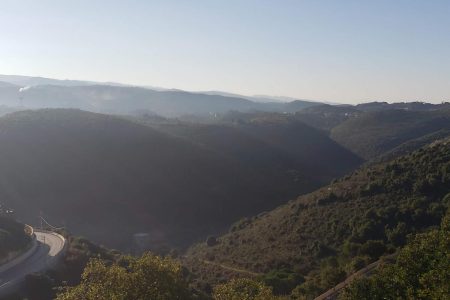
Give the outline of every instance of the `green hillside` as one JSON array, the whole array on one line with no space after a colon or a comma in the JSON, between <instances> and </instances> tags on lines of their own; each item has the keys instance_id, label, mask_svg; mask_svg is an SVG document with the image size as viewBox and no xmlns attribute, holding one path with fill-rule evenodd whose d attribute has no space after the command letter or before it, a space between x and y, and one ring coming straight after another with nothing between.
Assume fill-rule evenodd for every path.
<instances>
[{"instance_id":1,"label":"green hillside","mask_svg":"<svg viewBox=\"0 0 450 300\"><path fill-rule=\"evenodd\" d=\"M392 109L365 113L347 120L335 127L331 131L331 137L339 143L365 159L372 159L387 152L404 143L424 136L429 135L444 129L450 129L450 110L414 111Z\"/></svg>"},{"instance_id":2,"label":"green hillside","mask_svg":"<svg viewBox=\"0 0 450 300\"><path fill-rule=\"evenodd\" d=\"M405 142L394 148L384 153L371 161L372 162L377 163L375 162L389 161L400 156L405 155L409 153L433 142L437 140L446 139L444 138L450 137L450 129L444 129L439 130L412 140Z\"/></svg>"},{"instance_id":3,"label":"green hillside","mask_svg":"<svg viewBox=\"0 0 450 300\"><path fill-rule=\"evenodd\" d=\"M184 262L198 277L198 282L213 284L235 276L260 276L276 286L285 286L280 291L289 293L297 284L296 294L312 297L339 282L351 273L386 253L390 253L405 243L407 234L425 229L439 224L448 204L442 200L450 191L450 140L445 140L431 145L392 161L363 168L315 192L298 198L270 212L239 221L230 227L230 232L205 244L198 244L190 248ZM283 278L294 278L299 278L288 283Z\"/></svg>"},{"instance_id":4,"label":"green hillside","mask_svg":"<svg viewBox=\"0 0 450 300\"><path fill-rule=\"evenodd\" d=\"M448 210L439 229L433 229L428 232L415 235L409 240L407 244L399 253L394 264L383 265L377 270L376 274L368 278L362 278L354 282L341 294L339 299L357 300L390 299L447 299L450 294L450 213Z\"/></svg>"}]
</instances>

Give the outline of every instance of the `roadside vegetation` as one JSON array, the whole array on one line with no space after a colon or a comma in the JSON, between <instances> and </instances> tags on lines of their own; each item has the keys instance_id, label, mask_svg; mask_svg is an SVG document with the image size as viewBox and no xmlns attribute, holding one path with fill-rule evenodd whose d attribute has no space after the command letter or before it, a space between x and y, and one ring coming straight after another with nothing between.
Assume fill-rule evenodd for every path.
<instances>
[{"instance_id":1,"label":"roadside vegetation","mask_svg":"<svg viewBox=\"0 0 450 300\"><path fill-rule=\"evenodd\" d=\"M12 258L20 252L26 249L31 239L25 232L24 225L17 222L7 217L0 215L0 265Z\"/></svg>"}]
</instances>

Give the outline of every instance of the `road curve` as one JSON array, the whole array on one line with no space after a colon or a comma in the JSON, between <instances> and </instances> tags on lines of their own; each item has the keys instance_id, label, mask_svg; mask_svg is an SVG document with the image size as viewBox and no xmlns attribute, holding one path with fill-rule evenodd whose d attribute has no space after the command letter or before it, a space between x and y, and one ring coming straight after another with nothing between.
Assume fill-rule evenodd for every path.
<instances>
[{"instance_id":1,"label":"road curve","mask_svg":"<svg viewBox=\"0 0 450 300\"><path fill-rule=\"evenodd\" d=\"M66 242L64 238L58 234L46 231L36 230L34 231L37 241L37 246L31 255L24 260L1 273L0 274L0 297L4 296L12 292L19 287L20 283L22 283L26 275L35 272L44 271L54 266L65 249Z\"/></svg>"}]
</instances>

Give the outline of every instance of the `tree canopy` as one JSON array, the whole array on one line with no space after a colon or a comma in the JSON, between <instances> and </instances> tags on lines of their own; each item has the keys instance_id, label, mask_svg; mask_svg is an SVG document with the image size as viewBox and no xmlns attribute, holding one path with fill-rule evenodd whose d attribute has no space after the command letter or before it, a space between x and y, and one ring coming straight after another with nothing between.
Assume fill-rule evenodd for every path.
<instances>
[{"instance_id":1,"label":"tree canopy","mask_svg":"<svg viewBox=\"0 0 450 300\"><path fill-rule=\"evenodd\" d=\"M219 285L214 288L213 297L214 300L271 300L282 299L277 297L272 294L272 289L266 286L260 282L245 278L239 279L233 279L228 282L224 284Z\"/></svg>"},{"instance_id":2,"label":"tree canopy","mask_svg":"<svg viewBox=\"0 0 450 300\"><path fill-rule=\"evenodd\" d=\"M86 267L82 275L82 279L80 284L74 287L69 287L63 292L57 296L57 300L136 300L153 299L157 300L176 299L191 299L191 294L183 275L182 268L179 264L168 258L164 258L150 254L145 254L141 257L137 258L129 256L124 257L120 262L107 265L104 261L97 259L92 259Z\"/></svg>"},{"instance_id":3,"label":"tree canopy","mask_svg":"<svg viewBox=\"0 0 450 300\"><path fill-rule=\"evenodd\" d=\"M443 220L440 229L435 229L425 233L418 234L408 242L406 246L400 251L395 264L386 266L380 270L377 274L372 277L357 280L348 287L341 296L342 299L420 299L447 299L450 294L450 212L446 216Z\"/></svg>"}]
</instances>

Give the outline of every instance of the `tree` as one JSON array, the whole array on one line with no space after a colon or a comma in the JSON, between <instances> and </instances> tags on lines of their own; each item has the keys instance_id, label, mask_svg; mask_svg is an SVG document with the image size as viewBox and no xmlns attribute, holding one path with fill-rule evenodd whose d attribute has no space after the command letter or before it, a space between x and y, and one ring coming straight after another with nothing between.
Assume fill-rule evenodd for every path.
<instances>
[{"instance_id":1,"label":"tree","mask_svg":"<svg viewBox=\"0 0 450 300\"><path fill-rule=\"evenodd\" d=\"M219 285L214 288L213 295L213 300L269 300L282 299L277 297L272 294L272 289L266 286L259 282L249 279L243 278L245 279L234 279L224 284Z\"/></svg>"},{"instance_id":2,"label":"tree","mask_svg":"<svg viewBox=\"0 0 450 300\"><path fill-rule=\"evenodd\" d=\"M273 292L278 295L284 295L288 294L298 285L304 282L304 278L299 274L288 269L281 269L277 270L273 270L266 274L261 278L265 285L273 287Z\"/></svg>"},{"instance_id":3,"label":"tree","mask_svg":"<svg viewBox=\"0 0 450 300\"><path fill-rule=\"evenodd\" d=\"M450 293L450 214L448 211L446 216L442 221L440 230L432 230L426 233L418 234L400 251L395 264L386 266L371 278L361 279L355 281L347 288L341 296L341 299L447 299Z\"/></svg>"},{"instance_id":4,"label":"tree","mask_svg":"<svg viewBox=\"0 0 450 300\"><path fill-rule=\"evenodd\" d=\"M385 231L388 241L392 243L393 245L398 246L404 245L406 241L406 237L408 230L407 225L403 222L399 222L395 228L391 229L385 229Z\"/></svg>"},{"instance_id":5,"label":"tree","mask_svg":"<svg viewBox=\"0 0 450 300\"><path fill-rule=\"evenodd\" d=\"M157 300L182 299L190 299L191 295L187 284L182 275L182 269L179 264L168 258L163 258L149 254L145 254L141 257L137 258L126 256L121 262L108 265L100 259L92 259L86 267L82 275L81 283L77 286L68 288L62 293L57 296L57 300L136 300L153 299Z\"/></svg>"},{"instance_id":6,"label":"tree","mask_svg":"<svg viewBox=\"0 0 450 300\"><path fill-rule=\"evenodd\" d=\"M25 276L25 284L24 286L27 297L27 299L34 300L50 299L54 299L55 295L53 288L55 285L54 281L50 277L45 274L37 273L33 273Z\"/></svg>"},{"instance_id":7,"label":"tree","mask_svg":"<svg viewBox=\"0 0 450 300\"><path fill-rule=\"evenodd\" d=\"M209 236L206 241L207 246L211 247L217 245L218 242L216 237L212 236Z\"/></svg>"},{"instance_id":8,"label":"tree","mask_svg":"<svg viewBox=\"0 0 450 300\"><path fill-rule=\"evenodd\" d=\"M346 274L344 270L340 267L335 257L329 259L325 262L321 268L320 272L321 284L322 288L326 289L327 288L335 285L341 282L341 281L345 280L346 276Z\"/></svg>"},{"instance_id":9,"label":"tree","mask_svg":"<svg viewBox=\"0 0 450 300\"><path fill-rule=\"evenodd\" d=\"M386 247L382 240L368 240L367 242L363 244L360 250L360 254L369 256L370 257L374 260L379 258L381 255L385 253L386 249Z\"/></svg>"}]
</instances>

